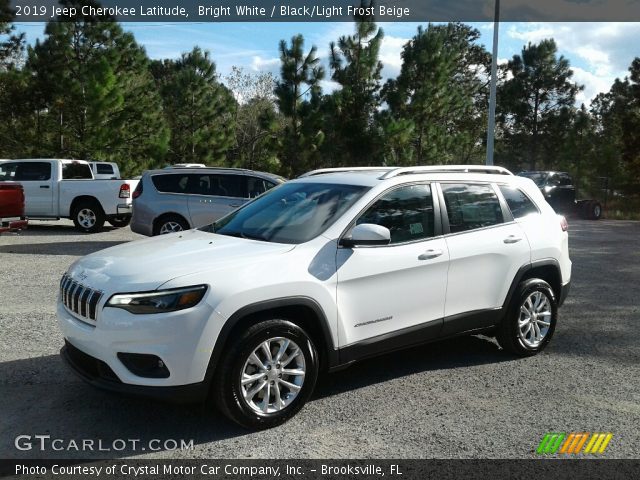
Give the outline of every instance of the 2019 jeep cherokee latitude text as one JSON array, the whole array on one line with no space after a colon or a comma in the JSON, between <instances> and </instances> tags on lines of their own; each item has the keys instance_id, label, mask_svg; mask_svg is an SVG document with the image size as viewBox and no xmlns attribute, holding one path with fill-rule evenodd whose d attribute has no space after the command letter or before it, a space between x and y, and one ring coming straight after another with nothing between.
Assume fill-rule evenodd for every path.
<instances>
[{"instance_id":1,"label":"2019 jeep cherokee latitude text","mask_svg":"<svg viewBox=\"0 0 640 480\"><path fill-rule=\"evenodd\" d=\"M446 337L475 332L494 332L503 348L520 355L532 355L542 350L552 337L557 321L557 309L568 293L571 269L566 222L553 211L533 182L500 169L432 168L320 170L275 188L209 226L113 247L84 257L73 264L61 279L57 315L65 340L62 356L82 377L97 386L111 390L185 400L203 399L210 394L224 414L248 428L265 428L284 422L299 410L311 394L319 371L335 369L369 356Z\"/></svg>"}]
</instances>

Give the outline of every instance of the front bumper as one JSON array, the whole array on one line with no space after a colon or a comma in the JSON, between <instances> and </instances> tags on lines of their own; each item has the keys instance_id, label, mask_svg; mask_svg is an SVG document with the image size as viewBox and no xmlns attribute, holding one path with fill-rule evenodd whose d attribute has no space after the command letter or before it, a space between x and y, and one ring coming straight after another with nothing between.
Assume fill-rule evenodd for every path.
<instances>
[{"instance_id":1,"label":"front bumper","mask_svg":"<svg viewBox=\"0 0 640 480\"><path fill-rule=\"evenodd\" d=\"M224 322L211 306L204 301L192 308L165 314L143 315L134 315L121 309L104 307L107 295L97 306L98 313L95 321L85 318L80 318L76 313L72 312L59 300L57 307L57 321L63 336L67 342L86 355L107 366L113 374L107 376L131 387L178 387L204 382L215 341ZM161 378L150 375L142 375L124 363L118 354L134 354L154 356L160 359L170 374ZM106 369L100 369L101 375L95 375L95 371L89 376L104 379Z\"/></svg>"},{"instance_id":2,"label":"front bumper","mask_svg":"<svg viewBox=\"0 0 640 480\"><path fill-rule=\"evenodd\" d=\"M134 396L157 399L174 403L195 403L205 401L208 391L208 385L204 382L178 386L147 386L124 384L106 363L83 352L65 339L65 345L60 352L61 356L65 362L81 379L98 388L112 392Z\"/></svg>"}]
</instances>

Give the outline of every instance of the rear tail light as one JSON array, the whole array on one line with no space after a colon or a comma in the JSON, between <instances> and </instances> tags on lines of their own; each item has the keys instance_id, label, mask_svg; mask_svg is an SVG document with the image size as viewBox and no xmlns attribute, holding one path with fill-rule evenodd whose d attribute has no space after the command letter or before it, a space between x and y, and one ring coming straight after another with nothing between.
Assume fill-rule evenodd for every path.
<instances>
[{"instance_id":1,"label":"rear tail light","mask_svg":"<svg viewBox=\"0 0 640 480\"><path fill-rule=\"evenodd\" d=\"M141 196L143 192L143 186L142 181L140 181L137 186L133 193L132 198L135 199Z\"/></svg>"},{"instance_id":2,"label":"rear tail light","mask_svg":"<svg viewBox=\"0 0 640 480\"><path fill-rule=\"evenodd\" d=\"M130 190L130 185L128 184L124 184L122 185L121 185L119 193L119 198L130 198L131 195Z\"/></svg>"},{"instance_id":3,"label":"rear tail light","mask_svg":"<svg viewBox=\"0 0 640 480\"><path fill-rule=\"evenodd\" d=\"M563 232L569 231L568 230L569 226L567 221L565 217L564 216L560 216L560 225Z\"/></svg>"}]
</instances>

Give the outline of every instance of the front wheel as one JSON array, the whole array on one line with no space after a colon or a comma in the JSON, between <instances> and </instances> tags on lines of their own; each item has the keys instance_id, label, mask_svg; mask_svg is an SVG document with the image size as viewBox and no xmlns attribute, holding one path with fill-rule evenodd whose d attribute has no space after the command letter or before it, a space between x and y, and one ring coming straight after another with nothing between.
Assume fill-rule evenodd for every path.
<instances>
[{"instance_id":1,"label":"front wheel","mask_svg":"<svg viewBox=\"0 0 640 480\"><path fill-rule=\"evenodd\" d=\"M227 417L246 428L253 429L264 429L282 424L298 412L308 400L314 388L318 373L318 358L316 349L310 337L299 327L290 321L276 319L261 322L252 326L227 349L216 371L216 377L212 387L215 400L219 408Z\"/></svg>"},{"instance_id":2,"label":"front wheel","mask_svg":"<svg viewBox=\"0 0 640 480\"><path fill-rule=\"evenodd\" d=\"M497 338L502 348L512 353L522 356L529 356L534 355L543 350L552 338L557 322L557 301L550 285L543 280L534 278L523 281L518 287L508 308L507 313L497 331Z\"/></svg>"},{"instance_id":3,"label":"front wheel","mask_svg":"<svg viewBox=\"0 0 640 480\"><path fill-rule=\"evenodd\" d=\"M78 204L73 210L72 219L77 230L84 233L94 233L100 231L104 225L105 221L105 215L100 204L95 201L85 201Z\"/></svg>"}]
</instances>

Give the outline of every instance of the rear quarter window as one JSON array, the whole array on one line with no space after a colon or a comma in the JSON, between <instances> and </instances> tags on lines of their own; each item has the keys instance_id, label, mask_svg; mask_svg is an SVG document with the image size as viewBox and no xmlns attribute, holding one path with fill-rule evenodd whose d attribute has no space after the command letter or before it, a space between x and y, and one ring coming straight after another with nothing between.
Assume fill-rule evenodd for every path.
<instances>
[{"instance_id":1,"label":"rear quarter window","mask_svg":"<svg viewBox=\"0 0 640 480\"><path fill-rule=\"evenodd\" d=\"M505 199L512 214L515 219L522 218L531 214L540 213L537 207L523 191L515 187L503 185L500 185L499 188Z\"/></svg>"},{"instance_id":2,"label":"rear quarter window","mask_svg":"<svg viewBox=\"0 0 640 480\"><path fill-rule=\"evenodd\" d=\"M153 175L151 179L155 187L159 192L166 193L188 193L189 176L186 174L162 174L160 175Z\"/></svg>"}]
</instances>

